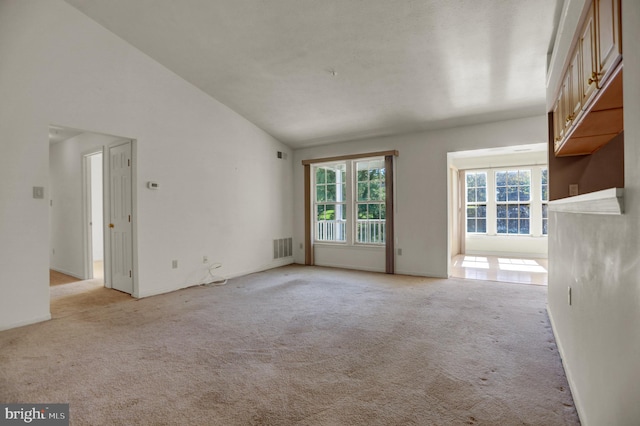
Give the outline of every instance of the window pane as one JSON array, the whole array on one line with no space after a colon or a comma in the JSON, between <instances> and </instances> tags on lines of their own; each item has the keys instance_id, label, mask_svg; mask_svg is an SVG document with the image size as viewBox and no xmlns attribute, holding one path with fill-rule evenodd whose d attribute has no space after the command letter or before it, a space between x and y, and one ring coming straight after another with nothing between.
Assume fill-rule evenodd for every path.
<instances>
[{"instance_id":1,"label":"window pane","mask_svg":"<svg viewBox=\"0 0 640 426\"><path fill-rule=\"evenodd\" d=\"M518 171L508 171L507 174L507 184L510 186L517 186L518 184Z\"/></svg>"},{"instance_id":2,"label":"window pane","mask_svg":"<svg viewBox=\"0 0 640 426\"><path fill-rule=\"evenodd\" d=\"M358 201L365 201L369 200L369 196L368 183L364 182L366 183L358 183Z\"/></svg>"},{"instance_id":3,"label":"window pane","mask_svg":"<svg viewBox=\"0 0 640 426\"><path fill-rule=\"evenodd\" d=\"M515 218L517 219L518 217L518 205L508 205L508 218L512 219Z\"/></svg>"},{"instance_id":4,"label":"window pane","mask_svg":"<svg viewBox=\"0 0 640 426\"><path fill-rule=\"evenodd\" d=\"M342 184L337 186L338 192L336 195L336 201L343 202L347 201L346 200L346 184L344 183Z\"/></svg>"},{"instance_id":5,"label":"window pane","mask_svg":"<svg viewBox=\"0 0 640 426\"><path fill-rule=\"evenodd\" d=\"M542 230L543 235L548 235L548 221L547 219L543 219L543 232Z\"/></svg>"},{"instance_id":6,"label":"window pane","mask_svg":"<svg viewBox=\"0 0 640 426\"><path fill-rule=\"evenodd\" d=\"M541 178L541 183L544 185L548 184L548 170L543 168Z\"/></svg>"},{"instance_id":7,"label":"window pane","mask_svg":"<svg viewBox=\"0 0 640 426\"><path fill-rule=\"evenodd\" d=\"M346 220L346 206L342 204L336 206L336 218L343 220L343 221Z\"/></svg>"},{"instance_id":8,"label":"window pane","mask_svg":"<svg viewBox=\"0 0 640 426\"><path fill-rule=\"evenodd\" d=\"M358 218L361 219L365 219L368 217L367 212L367 205L365 204L358 204Z\"/></svg>"},{"instance_id":9,"label":"window pane","mask_svg":"<svg viewBox=\"0 0 640 426\"><path fill-rule=\"evenodd\" d=\"M542 188L542 200L544 201L548 201L548 187L547 185L543 185Z\"/></svg>"},{"instance_id":10,"label":"window pane","mask_svg":"<svg viewBox=\"0 0 640 426\"><path fill-rule=\"evenodd\" d=\"M385 204L381 204L380 207L381 215L381 219L384 220L386 219L386 206Z\"/></svg>"},{"instance_id":11,"label":"window pane","mask_svg":"<svg viewBox=\"0 0 640 426\"><path fill-rule=\"evenodd\" d=\"M326 204L325 207L324 219L327 220L335 220L335 205L331 204Z\"/></svg>"},{"instance_id":12,"label":"window pane","mask_svg":"<svg viewBox=\"0 0 640 426\"><path fill-rule=\"evenodd\" d=\"M529 218L530 216L530 206L528 205L520 205L519 208L519 217L522 218Z\"/></svg>"},{"instance_id":13,"label":"window pane","mask_svg":"<svg viewBox=\"0 0 640 426\"><path fill-rule=\"evenodd\" d=\"M548 219L548 206L545 204L543 204L542 207L542 217L546 219L547 217Z\"/></svg>"},{"instance_id":14,"label":"window pane","mask_svg":"<svg viewBox=\"0 0 640 426\"><path fill-rule=\"evenodd\" d=\"M482 218L486 218L486 205L478 205L477 208L477 217Z\"/></svg>"},{"instance_id":15,"label":"window pane","mask_svg":"<svg viewBox=\"0 0 640 426\"><path fill-rule=\"evenodd\" d=\"M476 185L476 177L475 173L467 173L466 176L466 181L467 187L475 187Z\"/></svg>"},{"instance_id":16,"label":"window pane","mask_svg":"<svg viewBox=\"0 0 640 426\"><path fill-rule=\"evenodd\" d=\"M318 185L316 186L317 202L322 202L326 201L326 189L325 185Z\"/></svg>"},{"instance_id":17,"label":"window pane","mask_svg":"<svg viewBox=\"0 0 640 426\"><path fill-rule=\"evenodd\" d=\"M476 184L477 187L486 187L486 173L482 172L484 173L477 173L476 178L477 183Z\"/></svg>"},{"instance_id":18,"label":"window pane","mask_svg":"<svg viewBox=\"0 0 640 426\"><path fill-rule=\"evenodd\" d=\"M530 187L528 186L521 186L519 190L519 200L522 201L529 201L530 199Z\"/></svg>"},{"instance_id":19,"label":"window pane","mask_svg":"<svg viewBox=\"0 0 640 426\"><path fill-rule=\"evenodd\" d=\"M324 212L325 208L324 205L318 205L317 208L317 220L324 220Z\"/></svg>"},{"instance_id":20,"label":"window pane","mask_svg":"<svg viewBox=\"0 0 640 426\"><path fill-rule=\"evenodd\" d=\"M468 189L467 192L467 202L476 202L476 193L475 189Z\"/></svg>"},{"instance_id":21,"label":"window pane","mask_svg":"<svg viewBox=\"0 0 640 426\"><path fill-rule=\"evenodd\" d=\"M381 185L379 181L372 181L369 186L369 199L372 200L382 200L384 197L384 189Z\"/></svg>"},{"instance_id":22,"label":"window pane","mask_svg":"<svg viewBox=\"0 0 640 426\"><path fill-rule=\"evenodd\" d=\"M506 186L507 184L506 172L496 172L495 177L496 175L496 186Z\"/></svg>"},{"instance_id":23,"label":"window pane","mask_svg":"<svg viewBox=\"0 0 640 426\"><path fill-rule=\"evenodd\" d=\"M505 219L498 219L497 222L497 233L502 234L506 234L507 232L507 220Z\"/></svg>"},{"instance_id":24,"label":"window pane","mask_svg":"<svg viewBox=\"0 0 640 426\"><path fill-rule=\"evenodd\" d=\"M327 201L336 201L336 185L334 184L332 185L327 185L326 190L326 195Z\"/></svg>"},{"instance_id":25,"label":"window pane","mask_svg":"<svg viewBox=\"0 0 640 426\"><path fill-rule=\"evenodd\" d=\"M473 233L471 232L476 232L476 223L475 219L468 219L467 222L467 232Z\"/></svg>"},{"instance_id":26,"label":"window pane","mask_svg":"<svg viewBox=\"0 0 640 426\"><path fill-rule=\"evenodd\" d=\"M508 219L508 233L514 233L514 234L518 233L518 219Z\"/></svg>"},{"instance_id":27,"label":"window pane","mask_svg":"<svg viewBox=\"0 0 640 426\"><path fill-rule=\"evenodd\" d=\"M529 219L520 219L520 229L519 233L522 234L529 234Z\"/></svg>"},{"instance_id":28,"label":"window pane","mask_svg":"<svg viewBox=\"0 0 640 426\"><path fill-rule=\"evenodd\" d=\"M518 201L518 188L516 187L508 187L508 201Z\"/></svg>"},{"instance_id":29,"label":"window pane","mask_svg":"<svg viewBox=\"0 0 640 426\"><path fill-rule=\"evenodd\" d=\"M486 233L486 219L478 219L477 222L477 232L480 233Z\"/></svg>"},{"instance_id":30,"label":"window pane","mask_svg":"<svg viewBox=\"0 0 640 426\"><path fill-rule=\"evenodd\" d=\"M326 173L324 168L320 167L319 166L316 170L316 183L318 184L322 184L326 183L326 176L325 178Z\"/></svg>"},{"instance_id":31,"label":"window pane","mask_svg":"<svg viewBox=\"0 0 640 426\"><path fill-rule=\"evenodd\" d=\"M328 170L326 172L327 183L335 183L336 181L336 170L332 169Z\"/></svg>"},{"instance_id":32,"label":"window pane","mask_svg":"<svg viewBox=\"0 0 640 426\"><path fill-rule=\"evenodd\" d=\"M523 170L519 171L519 185L522 185L529 186L531 181L531 174L529 170Z\"/></svg>"},{"instance_id":33,"label":"window pane","mask_svg":"<svg viewBox=\"0 0 640 426\"><path fill-rule=\"evenodd\" d=\"M497 187L496 190L496 201L507 201L507 188L505 187Z\"/></svg>"},{"instance_id":34,"label":"window pane","mask_svg":"<svg viewBox=\"0 0 640 426\"><path fill-rule=\"evenodd\" d=\"M497 211L496 211L498 219L499 218L506 218L507 216L507 210L506 205L498 205L497 207Z\"/></svg>"},{"instance_id":35,"label":"window pane","mask_svg":"<svg viewBox=\"0 0 640 426\"><path fill-rule=\"evenodd\" d=\"M482 188L479 188L477 191L477 201L480 202L486 202L486 189Z\"/></svg>"},{"instance_id":36,"label":"window pane","mask_svg":"<svg viewBox=\"0 0 640 426\"><path fill-rule=\"evenodd\" d=\"M368 207L368 213L369 219L380 219L380 215L379 204L369 204Z\"/></svg>"}]
</instances>

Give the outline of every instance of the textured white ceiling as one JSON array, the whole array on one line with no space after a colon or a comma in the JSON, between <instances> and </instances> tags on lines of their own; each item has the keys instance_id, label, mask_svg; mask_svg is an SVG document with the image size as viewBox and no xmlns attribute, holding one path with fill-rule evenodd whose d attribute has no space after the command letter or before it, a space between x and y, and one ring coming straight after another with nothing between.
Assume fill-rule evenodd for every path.
<instances>
[{"instance_id":1,"label":"textured white ceiling","mask_svg":"<svg viewBox=\"0 0 640 426\"><path fill-rule=\"evenodd\" d=\"M93 19L283 142L294 148L372 136L394 134L545 113L545 77L547 56L562 0L134 0L65 0Z\"/></svg>"}]
</instances>

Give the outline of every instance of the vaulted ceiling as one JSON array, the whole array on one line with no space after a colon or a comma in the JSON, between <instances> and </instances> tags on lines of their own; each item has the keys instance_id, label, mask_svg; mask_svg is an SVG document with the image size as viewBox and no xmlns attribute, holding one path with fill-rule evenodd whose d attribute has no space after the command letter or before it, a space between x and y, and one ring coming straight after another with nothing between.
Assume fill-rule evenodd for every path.
<instances>
[{"instance_id":1,"label":"vaulted ceiling","mask_svg":"<svg viewBox=\"0 0 640 426\"><path fill-rule=\"evenodd\" d=\"M548 52L552 43L563 0L161 0L65 0L70 4L171 70L283 142L295 148L373 136L396 134L540 114L545 113L545 77Z\"/></svg>"}]
</instances>

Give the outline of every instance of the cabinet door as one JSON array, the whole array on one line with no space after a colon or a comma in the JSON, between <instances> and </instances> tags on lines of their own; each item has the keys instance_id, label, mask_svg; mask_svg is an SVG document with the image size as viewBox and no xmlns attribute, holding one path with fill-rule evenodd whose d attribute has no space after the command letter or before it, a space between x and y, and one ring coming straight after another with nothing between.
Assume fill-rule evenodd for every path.
<instances>
[{"instance_id":1,"label":"cabinet door","mask_svg":"<svg viewBox=\"0 0 640 426\"><path fill-rule=\"evenodd\" d=\"M597 44L597 69L599 82L598 87L602 87L604 83L622 55L621 47L620 16L620 0L595 0L595 5Z\"/></svg>"},{"instance_id":2,"label":"cabinet door","mask_svg":"<svg viewBox=\"0 0 640 426\"><path fill-rule=\"evenodd\" d=\"M567 102L568 108L568 119L571 121L567 124L571 125L575 122L582 111L582 100L583 100L581 88L581 82L582 78L580 50L578 47L575 52L569 66L568 73L569 80L568 83L569 89Z\"/></svg>"},{"instance_id":3,"label":"cabinet door","mask_svg":"<svg viewBox=\"0 0 640 426\"><path fill-rule=\"evenodd\" d=\"M594 7L593 3L583 25L583 30L580 36L578 50L579 48L581 59L581 74L579 83L581 102L584 107L588 99L597 87L598 76L596 69L596 44Z\"/></svg>"}]
</instances>

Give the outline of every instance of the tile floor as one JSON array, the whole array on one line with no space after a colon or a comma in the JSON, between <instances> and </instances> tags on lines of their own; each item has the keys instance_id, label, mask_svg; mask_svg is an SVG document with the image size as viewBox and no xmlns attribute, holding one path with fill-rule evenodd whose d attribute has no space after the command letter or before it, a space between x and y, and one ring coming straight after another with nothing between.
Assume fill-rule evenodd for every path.
<instances>
[{"instance_id":1,"label":"tile floor","mask_svg":"<svg viewBox=\"0 0 640 426\"><path fill-rule=\"evenodd\" d=\"M504 256L482 256L458 255L452 258L451 271L451 277L516 283L542 285L547 285L547 273L548 263L547 259L532 259Z\"/></svg>"}]
</instances>

